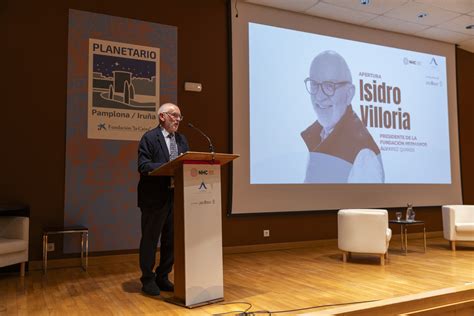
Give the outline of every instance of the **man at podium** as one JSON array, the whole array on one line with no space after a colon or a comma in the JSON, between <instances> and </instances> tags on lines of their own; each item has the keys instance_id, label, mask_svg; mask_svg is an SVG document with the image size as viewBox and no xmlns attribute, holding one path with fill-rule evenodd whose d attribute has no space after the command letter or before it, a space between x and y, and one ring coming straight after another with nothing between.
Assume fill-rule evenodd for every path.
<instances>
[{"instance_id":1,"label":"man at podium","mask_svg":"<svg viewBox=\"0 0 474 316\"><path fill-rule=\"evenodd\" d=\"M162 291L174 291L174 285L170 281L167 275L171 272L174 261L173 205L174 189L171 177L165 176L151 176L147 174L163 164L174 159L180 154L188 151L188 144L185 136L176 132L183 117L177 104L165 103L158 109L159 125L155 128L145 133L140 141L138 151L138 170L140 174L140 178L137 191L138 195L138 206L141 211L141 236L139 254L140 267L142 272L141 281L143 286L142 290L145 294L156 296ZM161 233L160 261L154 272L156 249Z\"/></svg>"}]
</instances>

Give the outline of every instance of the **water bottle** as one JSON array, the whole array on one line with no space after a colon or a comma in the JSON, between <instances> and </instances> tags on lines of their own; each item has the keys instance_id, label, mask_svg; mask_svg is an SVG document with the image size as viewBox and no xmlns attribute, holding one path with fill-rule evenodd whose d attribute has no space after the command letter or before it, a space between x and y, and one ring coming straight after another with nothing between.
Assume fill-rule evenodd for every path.
<instances>
[{"instance_id":1,"label":"water bottle","mask_svg":"<svg viewBox=\"0 0 474 316\"><path fill-rule=\"evenodd\" d=\"M415 219L415 211L414 211L411 203L408 203L407 205L406 216L406 220L409 221L414 221Z\"/></svg>"}]
</instances>

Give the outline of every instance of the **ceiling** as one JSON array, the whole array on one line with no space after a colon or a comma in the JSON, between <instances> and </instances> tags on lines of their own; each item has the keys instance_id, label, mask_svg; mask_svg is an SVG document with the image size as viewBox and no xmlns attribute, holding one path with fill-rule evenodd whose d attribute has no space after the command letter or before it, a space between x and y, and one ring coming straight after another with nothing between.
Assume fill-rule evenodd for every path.
<instances>
[{"instance_id":1,"label":"ceiling","mask_svg":"<svg viewBox=\"0 0 474 316\"><path fill-rule=\"evenodd\" d=\"M328 19L340 21L357 25L412 35L455 44L463 49L474 53L474 29L466 29L466 25L474 25L474 0L245 0L247 2L287 10ZM367 5L360 4L368 1ZM418 15L427 15L422 18Z\"/></svg>"}]
</instances>

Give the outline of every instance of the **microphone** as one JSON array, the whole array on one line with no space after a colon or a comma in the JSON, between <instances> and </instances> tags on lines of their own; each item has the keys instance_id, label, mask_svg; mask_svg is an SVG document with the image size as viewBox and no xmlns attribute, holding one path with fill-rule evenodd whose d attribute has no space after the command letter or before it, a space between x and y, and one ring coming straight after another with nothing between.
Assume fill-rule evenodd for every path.
<instances>
[{"instance_id":1,"label":"microphone","mask_svg":"<svg viewBox=\"0 0 474 316\"><path fill-rule=\"evenodd\" d=\"M212 153L214 153L214 147L212 143L210 138L201 130L193 125L194 124L188 123L188 126L194 129L200 133L200 134L206 138L209 143L209 151Z\"/></svg>"}]
</instances>

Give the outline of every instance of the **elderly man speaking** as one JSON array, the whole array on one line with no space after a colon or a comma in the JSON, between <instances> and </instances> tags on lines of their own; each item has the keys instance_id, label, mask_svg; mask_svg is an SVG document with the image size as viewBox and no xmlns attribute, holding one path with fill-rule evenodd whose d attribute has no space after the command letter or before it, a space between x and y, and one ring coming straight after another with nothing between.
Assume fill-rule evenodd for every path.
<instances>
[{"instance_id":1,"label":"elderly man speaking","mask_svg":"<svg viewBox=\"0 0 474 316\"><path fill-rule=\"evenodd\" d=\"M305 179L305 183L384 183L384 170L380 150L367 129L352 108L351 104L355 91L350 70L344 58L334 51L324 51L315 57L311 63L309 76L305 81L307 91L310 95L312 104L317 116L317 120L300 134L309 150L309 157Z\"/></svg>"}]
</instances>

